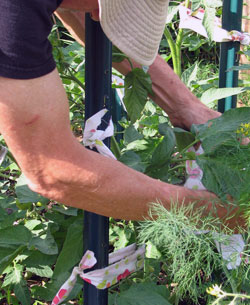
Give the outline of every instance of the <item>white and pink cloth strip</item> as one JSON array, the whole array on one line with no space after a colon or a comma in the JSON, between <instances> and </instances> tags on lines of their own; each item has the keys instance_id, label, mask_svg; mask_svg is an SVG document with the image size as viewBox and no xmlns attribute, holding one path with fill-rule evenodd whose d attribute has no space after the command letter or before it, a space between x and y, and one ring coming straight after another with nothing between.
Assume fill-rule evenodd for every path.
<instances>
[{"instance_id":1,"label":"white and pink cloth strip","mask_svg":"<svg viewBox=\"0 0 250 305\"><path fill-rule=\"evenodd\" d=\"M78 275L85 281L93 285L99 289L106 289L120 281L128 276L132 273L141 269L144 267L145 247L144 245L137 249L135 243L125 248L118 250L113 253L109 254L109 266L102 269L98 269L85 273L84 270L92 268L97 262L93 252L88 250L84 255L78 266L74 268L70 277L61 287L56 295L53 300L51 305L57 305L62 303L68 297L74 286L77 280Z\"/></svg>"},{"instance_id":2,"label":"white and pink cloth strip","mask_svg":"<svg viewBox=\"0 0 250 305\"><path fill-rule=\"evenodd\" d=\"M201 35L202 36L207 38L208 36L207 32L205 28L202 24L205 12L204 9L200 9L194 12L187 8L182 5L179 6L180 21L179 28L189 29ZM250 34L237 31L236 30L228 31L222 28L221 20L217 16L214 20L214 28L213 33L212 40L216 42L222 42L237 41L244 45L250 45Z\"/></svg>"}]
</instances>

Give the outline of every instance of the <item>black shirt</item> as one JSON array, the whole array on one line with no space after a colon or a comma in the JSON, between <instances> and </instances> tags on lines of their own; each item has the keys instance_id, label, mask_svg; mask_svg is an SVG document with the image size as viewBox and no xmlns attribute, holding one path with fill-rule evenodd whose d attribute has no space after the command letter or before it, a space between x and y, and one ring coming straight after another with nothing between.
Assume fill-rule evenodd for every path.
<instances>
[{"instance_id":1,"label":"black shirt","mask_svg":"<svg viewBox=\"0 0 250 305\"><path fill-rule=\"evenodd\" d=\"M60 4L61 4L62 0L0 0L0 76L17 79L27 79L39 77L49 73L55 68L55 63L52 56L52 48L50 43L47 39L52 27L51 16Z\"/></svg>"}]
</instances>

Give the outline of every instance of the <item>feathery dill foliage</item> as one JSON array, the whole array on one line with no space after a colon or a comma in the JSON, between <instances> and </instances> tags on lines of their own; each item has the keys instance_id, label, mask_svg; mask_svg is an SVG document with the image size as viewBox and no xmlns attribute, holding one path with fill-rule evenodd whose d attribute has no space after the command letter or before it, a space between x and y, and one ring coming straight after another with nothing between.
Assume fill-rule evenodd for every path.
<instances>
[{"instance_id":1,"label":"feathery dill foliage","mask_svg":"<svg viewBox=\"0 0 250 305\"><path fill-rule=\"evenodd\" d=\"M198 298L202 296L206 297L206 289L211 283L211 275L213 271L218 269L221 264L221 255L216 251L212 236L212 233L200 234L195 234L199 231L205 231L209 230L214 231L217 220L213 218L202 218L202 209L198 210L194 207L194 203L188 206L172 204L170 212L161 205L153 203L149 214L150 218L140 223L139 230L139 240L143 243L149 241L154 244L161 253L166 262L167 268L167 276L170 277L172 282L178 284L175 291L176 297L182 299L186 297L192 299L197 304Z\"/></svg>"}]
</instances>

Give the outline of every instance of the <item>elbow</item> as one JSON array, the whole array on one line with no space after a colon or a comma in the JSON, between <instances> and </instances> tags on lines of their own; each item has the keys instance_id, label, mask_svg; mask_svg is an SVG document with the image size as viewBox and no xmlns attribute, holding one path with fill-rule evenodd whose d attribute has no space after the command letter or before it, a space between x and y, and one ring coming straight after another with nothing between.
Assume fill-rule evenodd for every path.
<instances>
[{"instance_id":1,"label":"elbow","mask_svg":"<svg viewBox=\"0 0 250 305\"><path fill-rule=\"evenodd\" d=\"M59 165L54 162L54 166L49 166L41 171L35 173L34 171L30 176L25 174L28 179L28 185L31 190L47 198L54 200L58 202L77 207L79 207L79 198L84 194L86 200L90 198L93 199L98 192L100 185L99 177L93 173L89 171L84 170L84 168L77 169L72 166L68 167L65 163Z\"/></svg>"},{"instance_id":2,"label":"elbow","mask_svg":"<svg viewBox=\"0 0 250 305\"><path fill-rule=\"evenodd\" d=\"M99 193L100 183L103 179L100 174L93 170L92 165L92 160L89 156L89 152L87 150L73 155L70 151L71 156L65 152L66 155L62 157L53 158L47 158L41 162L35 162L35 165L31 170L29 166L26 172L23 168L24 175L28 178L28 185L31 190L45 197L61 203L78 207L82 197L84 193L85 202L89 202L96 198L96 194ZM99 195L100 199L100 202L103 197Z\"/></svg>"},{"instance_id":3,"label":"elbow","mask_svg":"<svg viewBox=\"0 0 250 305\"><path fill-rule=\"evenodd\" d=\"M29 173L26 177L28 186L32 191L37 193L44 197L54 200L59 201L64 197L64 193L59 181L54 175L48 172L41 172L43 173L29 175Z\"/></svg>"}]
</instances>

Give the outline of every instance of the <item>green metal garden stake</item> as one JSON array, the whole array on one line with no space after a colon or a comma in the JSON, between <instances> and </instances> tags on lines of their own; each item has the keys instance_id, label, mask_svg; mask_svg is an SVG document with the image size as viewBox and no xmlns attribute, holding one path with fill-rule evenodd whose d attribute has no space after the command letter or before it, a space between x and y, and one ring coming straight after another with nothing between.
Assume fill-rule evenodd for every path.
<instances>
[{"instance_id":1,"label":"green metal garden stake","mask_svg":"<svg viewBox=\"0 0 250 305\"><path fill-rule=\"evenodd\" d=\"M220 61L219 86L220 88L238 87L238 71L227 71L232 67L238 65L239 59L238 52L240 48L240 42L221 42ZM233 30L241 31L242 10L243 4L243 0L224 0L223 3L222 24L222 28L228 30L228 31ZM218 111L223 112L231 108L235 108L237 104L237 96L232 96L220 100L218 104Z\"/></svg>"},{"instance_id":2,"label":"green metal garden stake","mask_svg":"<svg viewBox=\"0 0 250 305\"><path fill-rule=\"evenodd\" d=\"M85 80L86 86L85 97L85 119L87 119L105 107L110 110L111 106L111 74L112 52L112 45L103 32L99 23L92 20L89 14L86 14L86 37L85 56L86 60L85 67ZM86 212L84 214L84 249L93 251L97 259L97 263L93 269L99 269L108 265L109 229L109 218L92 213ZM99 290L94 286L85 282L84 285L84 305L108 305L108 290ZM104 118L103 122L99 129L105 129L109 120ZM106 146L110 146L109 140L105 141Z\"/></svg>"}]
</instances>

